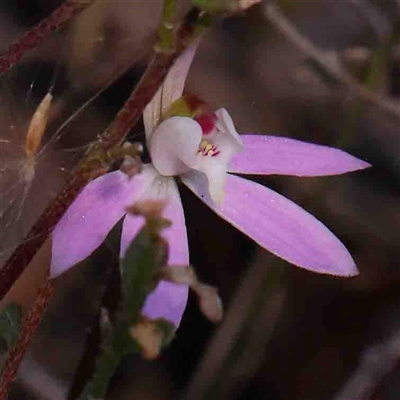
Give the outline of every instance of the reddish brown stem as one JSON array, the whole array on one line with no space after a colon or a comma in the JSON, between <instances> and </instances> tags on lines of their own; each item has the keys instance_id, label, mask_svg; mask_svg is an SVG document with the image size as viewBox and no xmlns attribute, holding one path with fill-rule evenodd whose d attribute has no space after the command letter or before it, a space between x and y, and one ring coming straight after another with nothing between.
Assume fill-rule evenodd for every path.
<instances>
[{"instance_id":1,"label":"reddish brown stem","mask_svg":"<svg viewBox=\"0 0 400 400\"><path fill-rule=\"evenodd\" d=\"M4 296L42 245L69 206L83 187L96 176L103 174L108 170L98 161L98 154L102 154L112 148L121 144L129 131L139 120L147 103L151 100L162 83L168 71L177 57L187 48L200 33L199 28L203 27L208 22L204 20L205 14L194 8L187 16L178 31L176 47L173 51L167 53L161 52L155 55L142 78L129 98L117 115L114 121L87 153L80 165L54 200L47 208L22 242L16 249L0 272L0 299Z\"/></svg>"},{"instance_id":2,"label":"reddish brown stem","mask_svg":"<svg viewBox=\"0 0 400 400\"><path fill-rule=\"evenodd\" d=\"M26 239L19 245L0 271L0 299L6 294L13 284L23 271L25 267L31 260L47 238L52 228L61 217L67 208L63 203L70 204L78 193L81 187L85 185L89 180L89 176L81 174L72 176L66 185L65 189L61 191L51 204L46 208L44 212L29 232Z\"/></svg>"},{"instance_id":3,"label":"reddish brown stem","mask_svg":"<svg viewBox=\"0 0 400 400\"><path fill-rule=\"evenodd\" d=\"M63 3L47 17L43 19L40 23L29 31L9 47L7 51L0 55L0 76L13 67L26 53L40 45L43 41L50 33L59 29L63 25L75 17L80 12L95 0L68 0Z\"/></svg>"},{"instance_id":4,"label":"reddish brown stem","mask_svg":"<svg viewBox=\"0 0 400 400\"><path fill-rule=\"evenodd\" d=\"M28 312L24 319L21 333L15 346L10 351L3 370L0 383L0 400L5 400L16 375L18 368L35 332L39 325L50 300L54 293L54 288L50 280L47 280L45 284L40 288L34 303Z\"/></svg>"}]
</instances>

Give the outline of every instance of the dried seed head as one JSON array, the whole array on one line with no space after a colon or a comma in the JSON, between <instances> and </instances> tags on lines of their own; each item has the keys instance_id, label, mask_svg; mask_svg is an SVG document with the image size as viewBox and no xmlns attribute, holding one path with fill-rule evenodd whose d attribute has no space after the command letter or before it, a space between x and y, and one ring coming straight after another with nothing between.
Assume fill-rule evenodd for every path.
<instances>
[{"instance_id":1,"label":"dried seed head","mask_svg":"<svg viewBox=\"0 0 400 400\"><path fill-rule=\"evenodd\" d=\"M160 353L162 346L164 337L164 333L159 327L156 321L151 320L143 316L140 321L134 326L130 329L130 333L131 337L137 341L141 348L142 356L148 360L152 360L158 357Z\"/></svg>"},{"instance_id":2,"label":"dried seed head","mask_svg":"<svg viewBox=\"0 0 400 400\"><path fill-rule=\"evenodd\" d=\"M35 112L31 120L26 138L25 145L25 152L28 160L33 160L38 150L42 140L47 124L49 116L49 112L53 96L49 91L44 97Z\"/></svg>"},{"instance_id":3,"label":"dried seed head","mask_svg":"<svg viewBox=\"0 0 400 400\"><path fill-rule=\"evenodd\" d=\"M193 292L197 295L201 311L211 322L220 322L223 317L223 308L221 300L218 294L218 290L214 287L203 283L199 281L193 268L189 266L171 266L163 268L159 271L158 276L159 279L166 280L175 283L188 285Z\"/></svg>"},{"instance_id":4,"label":"dried seed head","mask_svg":"<svg viewBox=\"0 0 400 400\"><path fill-rule=\"evenodd\" d=\"M147 200L143 201L139 201L135 203L131 206L127 208L127 212L136 215L141 215L148 219L148 218L153 219L162 217L162 213L165 207L166 203L164 200Z\"/></svg>"},{"instance_id":5,"label":"dried seed head","mask_svg":"<svg viewBox=\"0 0 400 400\"><path fill-rule=\"evenodd\" d=\"M191 288L195 291L199 301L199 305L202 312L210 321L215 322L220 322L223 317L223 307L222 302L218 294L218 290L215 287L201 283L198 283L197 285Z\"/></svg>"},{"instance_id":6,"label":"dried seed head","mask_svg":"<svg viewBox=\"0 0 400 400\"><path fill-rule=\"evenodd\" d=\"M124 173L130 178L139 173L141 170L142 165L140 159L129 156L125 156L125 157L120 167L120 170Z\"/></svg>"}]
</instances>

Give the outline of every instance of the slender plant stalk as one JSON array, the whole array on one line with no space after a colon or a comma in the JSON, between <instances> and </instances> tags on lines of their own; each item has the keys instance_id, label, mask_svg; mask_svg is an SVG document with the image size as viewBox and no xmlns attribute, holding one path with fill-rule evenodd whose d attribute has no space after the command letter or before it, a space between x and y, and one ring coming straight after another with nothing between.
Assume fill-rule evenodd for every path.
<instances>
[{"instance_id":1,"label":"slender plant stalk","mask_svg":"<svg viewBox=\"0 0 400 400\"><path fill-rule=\"evenodd\" d=\"M0 54L0 76L10 69L27 53L35 48L42 43L45 38L75 17L79 13L92 3L95 0L68 0L63 3L47 17L43 19L40 23L26 33L17 41L10 46L6 52Z\"/></svg>"},{"instance_id":2,"label":"slender plant stalk","mask_svg":"<svg viewBox=\"0 0 400 400\"><path fill-rule=\"evenodd\" d=\"M34 303L26 315L24 319L21 333L15 346L10 351L4 367L0 382L0 400L5 400L16 375L19 366L32 339L34 333L38 327L41 321L48 304L54 292L54 288L51 281L47 280L43 286L39 290Z\"/></svg>"},{"instance_id":3,"label":"slender plant stalk","mask_svg":"<svg viewBox=\"0 0 400 400\"><path fill-rule=\"evenodd\" d=\"M360 83L354 78L350 74L336 58L327 58L325 54L307 37L301 33L293 23L283 14L278 6L271 0L264 5L264 14L273 26L277 28L287 39L291 41L294 46L306 56L318 63L328 75L332 77L338 82L345 86L348 90L362 100L371 104L377 107L388 114L400 120L400 102L372 91Z\"/></svg>"},{"instance_id":4,"label":"slender plant stalk","mask_svg":"<svg viewBox=\"0 0 400 400\"><path fill-rule=\"evenodd\" d=\"M210 15L194 7L187 15L177 31L176 43L173 50L165 52L157 52L150 63L145 73L131 95L107 130L102 133L99 138L89 149L81 163L73 173L62 190L48 206L22 242L15 250L0 272L0 299L5 295L29 263L80 191L91 180L107 172L109 164L105 160L108 151L122 144L130 130L139 120L145 107L151 100L162 83L170 68L178 56L202 33L204 28L210 23Z\"/></svg>"},{"instance_id":5,"label":"slender plant stalk","mask_svg":"<svg viewBox=\"0 0 400 400\"><path fill-rule=\"evenodd\" d=\"M162 49L168 50L173 48L175 40L175 32L174 20L177 3L177 0L164 0L164 3L162 15L162 21L160 25L158 31L159 39L159 44Z\"/></svg>"},{"instance_id":6,"label":"slender plant stalk","mask_svg":"<svg viewBox=\"0 0 400 400\"><path fill-rule=\"evenodd\" d=\"M96 362L94 374L80 395L76 400L87 400L94 399L101 400L105 398L109 385L109 383L116 370L120 364L124 356L128 354L133 354L133 351L128 353L121 344L121 342L125 342L127 333L129 330L128 325L124 324L117 327L117 332L114 332L109 344L102 354ZM139 346L135 352L139 353Z\"/></svg>"},{"instance_id":7,"label":"slender plant stalk","mask_svg":"<svg viewBox=\"0 0 400 400\"><path fill-rule=\"evenodd\" d=\"M104 398L111 378L120 363L122 358L119 354L115 354L111 352L103 354L100 358L96 364L96 374L91 384L96 387L98 396L95 398L100 400ZM88 387L79 397L78 400L86 400L92 398L91 395L92 387Z\"/></svg>"},{"instance_id":8,"label":"slender plant stalk","mask_svg":"<svg viewBox=\"0 0 400 400\"><path fill-rule=\"evenodd\" d=\"M385 377L394 371L400 360L400 332L396 332L381 342L372 345L366 348L361 355L358 366L348 379L343 386L333 398L333 400L348 400L346 399L357 400L372 399L372 395L382 382Z\"/></svg>"},{"instance_id":9,"label":"slender plant stalk","mask_svg":"<svg viewBox=\"0 0 400 400\"><path fill-rule=\"evenodd\" d=\"M254 261L243 277L225 317L210 343L204 356L183 395L180 400L202 400L211 399L220 400L230 398L234 389L239 388L258 367L275 327L276 321L280 314L285 297L285 289L283 281L283 270L279 261L272 262L271 265L266 265L263 257ZM234 378L240 376L240 381Z\"/></svg>"}]
</instances>

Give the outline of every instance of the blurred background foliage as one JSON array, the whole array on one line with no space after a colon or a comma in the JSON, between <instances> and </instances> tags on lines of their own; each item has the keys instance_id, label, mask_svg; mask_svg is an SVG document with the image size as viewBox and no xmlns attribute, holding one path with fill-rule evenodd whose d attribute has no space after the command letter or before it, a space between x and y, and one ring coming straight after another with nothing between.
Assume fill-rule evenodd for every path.
<instances>
[{"instance_id":1,"label":"blurred background foliage","mask_svg":"<svg viewBox=\"0 0 400 400\"><path fill-rule=\"evenodd\" d=\"M192 262L201 280L218 287L227 311L225 322L215 327L200 314L192 297L171 346L154 363L131 357L121 365L112 383L109 399L268 400L344 400L340 394L360 369L366 353L385 363L369 363L384 374L378 379L367 376L371 385L367 392L353 400L393 400L400 396L400 269L399 265L400 233L399 192L400 168L400 120L377 105L365 102L291 42L270 23L265 12L267 1L244 14L225 20L208 32L201 43L186 87L216 108L227 107L240 133L269 133L339 147L372 164L373 169L342 176L318 178L271 177L256 179L292 199L325 223L347 246L359 267L360 275L347 280L310 273L276 259L216 216L182 187ZM7 257L7 247L21 239L49 200L61 186L69 169L76 163L85 146L107 126L143 72L152 50L162 1L99 0L72 23L47 41L0 80L0 138L9 141L0 143L0 164L5 171L1 177L1 209L16 201L3 195L18 179L18 168L3 166L17 165L28 120L56 75L55 104L46 140L87 101L93 99L71 122L38 165L36 181L18 212L12 206L5 215L12 223L3 228L1 262ZM339 58L354 79L384 99L399 104L400 90L399 3L395 0L282 0L277 4L295 27L312 41L322 56ZM98 331L92 328L109 276L101 266L112 248L104 246L90 263L59 278L56 296L21 370L10 399L62 399L72 385L72 393L90 372ZM50 0L2 0L0 7L0 52L61 2ZM377 343L391 343L398 338L386 353L374 350ZM132 130L133 141L143 139L143 126ZM191 4L181 1L180 16ZM113 301L112 289L104 301Z\"/></svg>"}]
</instances>

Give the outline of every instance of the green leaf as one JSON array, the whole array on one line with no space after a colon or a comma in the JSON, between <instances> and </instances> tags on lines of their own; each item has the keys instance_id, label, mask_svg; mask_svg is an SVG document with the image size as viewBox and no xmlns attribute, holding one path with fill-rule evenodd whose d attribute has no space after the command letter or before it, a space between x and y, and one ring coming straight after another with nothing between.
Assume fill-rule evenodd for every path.
<instances>
[{"instance_id":1,"label":"green leaf","mask_svg":"<svg viewBox=\"0 0 400 400\"><path fill-rule=\"evenodd\" d=\"M21 328L22 315L21 308L17 303L9 303L0 313L0 336L1 340L5 346L6 351L13 347L17 341Z\"/></svg>"},{"instance_id":2,"label":"green leaf","mask_svg":"<svg viewBox=\"0 0 400 400\"><path fill-rule=\"evenodd\" d=\"M133 323L138 320L147 295L155 288L155 273L167 262L167 253L168 249L167 244L158 234L159 230L164 226L160 223L155 223L147 223L132 241L127 250L125 256L120 265L123 300L122 305L123 311L128 313L128 317Z\"/></svg>"}]
</instances>

